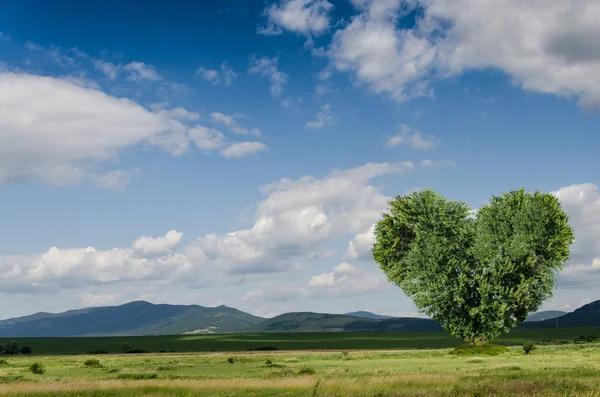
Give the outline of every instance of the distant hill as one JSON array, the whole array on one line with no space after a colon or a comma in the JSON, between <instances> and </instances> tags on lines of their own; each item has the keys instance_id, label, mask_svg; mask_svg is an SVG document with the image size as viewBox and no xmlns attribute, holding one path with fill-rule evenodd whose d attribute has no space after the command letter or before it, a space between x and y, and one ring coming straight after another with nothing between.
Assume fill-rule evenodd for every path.
<instances>
[{"instance_id":1,"label":"distant hill","mask_svg":"<svg viewBox=\"0 0 600 397\"><path fill-rule=\"evenodd\" d=\"M366 311L357 311L355 312L345 313L346 316L359 317L359 318L376 319L389 319L394 318L396 317L380 315Z\"/></svg>"},{"instance_id":2,"label":"distant hill","mask_svg":"<svg viewBox=\"0 0 600 397\"><path fill-rule=\"evenodd\" d=\"M542 321L552 319L563 316L564 315L568 313L563 311L549 310L551 311L544 311L536 313L529 315L527 319L525 320L526 322L537 321Z\"/></svg>"},{"instance_id":3,"label":"distant hill","mask_svg":"<svg viewBox=\"0 0 600 397\"><path fill-rule=\"evenodd\" d=\"M239 331L259 323L265 319L225 306L221 306L213 308L194 305L180 305L154 304L143 301L135 301L120 306L98 307L75 310L55 314L49 313L39 313L28 316L0 321L0 337L96 336L113 335L158 335L173 334L230 332Z\"/></svg>"},{"instance_id":4,"label":"distant hill","mask_svg":"<svg viewBox=\"0 0 600 397\"><path fill-rule=\"evenodd\" d=\"M542 321L528 322L521 325L520 328L563 328L586 327L600 327L600 300L593 302L585 305L574 311L559 317Z\"/></svg>"},{"instance_id":5,"label":"distant hill","mask_svg":"<svg viewBox=\"0 0 600 397\"><path fill-rule=\"evenodd\" d=\"M296 313L287 313L264 321L248 329L248 331L255 332L368 332L403 331L407 332L428 331L442 331L441 326L433 320L417 318L399 318L377 319L362 318L353 316L346 315L305 312L300 312Z\"/></svg>"}]
</instances>

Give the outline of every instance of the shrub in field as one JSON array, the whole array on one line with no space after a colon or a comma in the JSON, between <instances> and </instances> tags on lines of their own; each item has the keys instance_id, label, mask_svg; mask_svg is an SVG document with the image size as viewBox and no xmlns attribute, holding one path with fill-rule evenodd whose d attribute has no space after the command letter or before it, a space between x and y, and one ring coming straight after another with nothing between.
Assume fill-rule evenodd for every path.
<instances>
[{"instance_id":1,"label":"shrub in field","mask_svg":"<svg viewBox=\"0 0 600 397\"><path fill-rule=\"evenodd\" d=\"M229 357L227 360L228 363L233 364L235 361L236 360L232 357Z\"/></svg>"},{"instance_id":2,"label":"shrub in field","mask_svg":"<svg viewBox=\"0 0 600 397\"><path fill-rule=\"evenodd\" d=\"M535 343L531 341L527 341L529 342L525 342L524 346L523 344L523 349L526 355L527 354L531 354L529 353L535 349Z\"/></svg>"},{"instance_id":3,"label":"shrub in field","mask_svg":"<svg viewBox=\"0 0 600 397\"><path fill-rule=\"evenodd\" d=\"M14 341L4 344L0 344L0 354L9 355L15 355L19 354L19 345Z\"/></svg>"},{"instance_id":4,"label":"shrub in field","mask_svg":"<svg viewBox=\"0 0 600 397\"><path fill-rule=\"evenodd\" d=\"M274 351L279 350L278 348L271 346L263 346L259 347L252 350L259 351Z\"/></svg>"},{"instance_id":5,"label":"shrub in field","mask_svg":"<svg viewBox=\"0 0 600 397\"><path fill-rule=\"evenodd\" d=\"M97 359L89 359L84 362L85 367L86 366L91 367L100 367L101 365L100 361Z\"/></svg>"},{"instance_id":6,"label":"shrub in field","mask_svg":"<svg viewBox=\"0 0 600 397\"><path fill-rule=\"evenodd\" d=\"M35 362L36 363L32 363L29 367L30 372L31 372L34 374L44 374L45 372L45 368L41 363Z\"/></svg>"},{"instance_id":7,"label":"shrub in field","mask_svg":"<svg viewBox=\"0 0 600 397\"><path fill-rule=\"evenodd\" d=\"M33 353L31 347L27 346L22 346L19 350L20 353L26 355Z\"/></svg>"},{"instance_id":8,"label":"shrub in field","mask_svg":"<svg viewBox=\"0 0 600 397\"><path fill-rule=\"evenodd\" d=\"M508 352L508 349L506 347L492 344L478 345L465 344L458 347L451 351L450 354L461 356L494 356L502 354Z\"/></svg>"},{"instance_id":9,"label":"shrub in field","mask_svg":"<svg viewBox=\"0 0 600 397\"><path fill-rule=\"evenodd\" d=\"M126 352L129 354L135 354L148 353L150 352L142 349L130 349L130 350Z\"/></svg>"},{"instance_id":10,"label":"shrub in field","mask_svg":"<svg viewBox=\"0 0 600 397\"><path fill-rule=\"evenodd\" d=\"M272 361L273 360L268 359L265 361L265 365L269 366L273 364Z\"/></svg>"},{"instance_id":11,"label":"shrub in field","mask_svg":"<svg viewBox=\"0 0 600 397\"><path fill-rule=\"evenodd\" d=\"M134 380L139 380L154 379L158 378L156 373L122 373L117 376L117 379Z\"/></svg>"},{"instance_id":12,"label":"shrub in field","mask_svg":"<svg viewBox=\"0 0 600 397\"><path fill-rule=\"evenodd\" d=\"M484 344L524 322L528 314L537 310L544 300L552 296L555 274L562 269L570 254L570 247L574 240L573 231L557 197L548 193L530 193L522 189L491 198L490 202L474 213L466 203L449 200L431 190L423 190L396 197L390 204L390 214L385 213L375 228L375 243L372 250L373 256L389 279L411 297L418 308L455 336L471 344Z\"/></svg>"},{"instance_id":13,"label":"shrub in field","mask_svg":"<svg viewBox=\"0 0 600 397\"><path fill-rule=\"evenodd\" d=\"M123 342L120 346L120 352L123 353L128 353L130 352L132 348L129 342Z\"/></svg>"},{"instance_id":14,"label":"shrub in field","mask_svg":"<svg viewBox=\"0 0 600 397\"><path fill-rule=\"evenodd\" d=\"M8 366L10 364L5 360L0 360L0 367L4 366Z\"/></svg>"},{"instance_id":15,"label":"shrub in field","mask_svg":"<svg viewBox=\"0 0 600 397\"><path fill-rule=\"evenodd\" d=\"M316 372L314 368L306 366L302 367L301 367L298 372L299 375L314 375Z\"/></svg>"}]
</instances>

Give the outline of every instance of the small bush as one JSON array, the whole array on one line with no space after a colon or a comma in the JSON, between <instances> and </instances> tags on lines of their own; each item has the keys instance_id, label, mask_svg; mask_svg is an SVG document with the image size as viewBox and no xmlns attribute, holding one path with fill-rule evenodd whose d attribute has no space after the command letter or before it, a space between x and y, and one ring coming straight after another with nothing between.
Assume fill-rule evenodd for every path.
<instances>
[{"instance_id":1,"label":"small bush","mask_svg":"<svg viewBox=\"0 0 600 397\"><path fill-rule=\"evenodd\" d=\"M298 372L299 375L314 375L316 372L314 368L305 366L305 367L300 368Z\"/></svg>"},{"instance_id":2,"label":"small bush","mask_svg":"<svg viewBox=\"0 0 600 397\"><path fill-rule=\"evenodd\" d=\"M20 353L26 355L33 353L31 347L27 346L22 346L19 350Z\"/></svg>"},{"instance_id":3,"label":"small bush","mask_svg":"<svg viewBox=\"0 0 600 397\"><path fill-rule=\"evenodd\" d=\"M120 345L120 349L121 353L128 353L130 352L132 348L129 342L124 342Z\"/></svg>"},{"instance_id":4,"label":"small bush","mask_svg":"<svg viewBox=\"0 0 600 397\"><path fill-rule=\"evenodd\" d=\"M0 344L0 354L9 355L15 355L19 354L19 345L14 341L4 344Z\"/></svg>"},{"instance_id":5,"label":"small bush","mask_svg":"<svg viewBox=\"0 0 600 397\"><path fill-rule=\"evenodd\" d=\"M116 379L134 380L141 380L154 379L158 378L156 373L124 373L118 375Z\"/></svg>"},{"instance_id":6,"label":"small bush","mask_svg":"<svg viewBox=\"0 0 600 397\"><path fill-rule=\"evenodd\" d=\"M232 357L229 357L227 360L228 363L233 364L235 361L236 360Z\"/></svg>"},{"instance_id":7,"label":"small bush","mask_svg":"<svg viewBox=\"0 0 600 397\"><path fill-rule=\"evenodd\" d=\"M531 341L527 341L529 342L525 342L524 346L523 344L523 349L526 355L527 354L531 354L529 353L535 349L535 343Z\"/></svg>"},{"instance_id":8,"label":"small bush","mask_svg":"<svg viewBox=\"0 0 600 397\"><path fill-rule=\"evenodd\" d=\"M341 353L341 358L344 360L348 360L349 358L349 353L345 351Z\"/></svg>"},{"instance_id":9,"label":"small bush","mask_svg":"<svg viewBox=\"0 0 600 397\"><path fill-rule=\"evenodd\" d=\"M268 366L273 364L272 361L273 360L268 359L264 362L266 363L264 364Z\"/></svg>"},{"instance_id":10,"label":"small bush","mask_svg":"<svg viewBox=\"0 0 600 397\"><path fill-rule=\"evenodd\" d=\"M505 353L509 351L506 347L492 344L478 345L474 345L466 344L458 347L451 351L450 354L461 356L494 356L499 355Z\"/></svg>"},{"instance_id":11,"label":"small bush","mask_svg":"<svg viewBox=\"0 0 600 397\"><path fill-rule=\"evenodd\" d=\"M45 368L41 363L35 362L29 366L29 370L34 374L38 374L40 375L45 373Z\"/></svg>"},{"instance_id":12,"label":"small bush","mask_svg":"<svg viewBox=\"0 0 600 397\"><path fill-rule=\"evenodd\" d=\"M0 367L7 366L10 364L5 360L0 360Z\"/></svg>"},{"instance_id":13,"label":"small bush","mask_svg":"<svg viewBox=\"0 0 600 397\"><path fill-rule=\"evenodd\" d=\"M85 367L86 366L91 367L100 367L101 365L100 361L97 359L89 359L84 362Z\"/></svg>"},{"instance_id":14,"label":"small bush","mask_svg":"<svg viewBox=\"0 0 600 397\"><path fill-rule=\"evenodd\" d=\"M109 353L105 350L94 350L89 352L86 354L91 354L95 355L102 354L107 354Z\"/></svg>"}]
</instances>

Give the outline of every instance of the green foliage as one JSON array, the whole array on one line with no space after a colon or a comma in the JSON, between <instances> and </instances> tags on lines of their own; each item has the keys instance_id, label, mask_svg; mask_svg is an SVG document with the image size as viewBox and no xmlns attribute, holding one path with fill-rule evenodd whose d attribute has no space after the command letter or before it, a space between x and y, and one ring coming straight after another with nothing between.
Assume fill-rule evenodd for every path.
<instances>
[{"instance_id":1,"label":"green foliage","mask_svg":"<svg viewBox=\"0 0 600 397\"><path fill-rule=\"evenodd\" d=\"M120 346L120 352L123 353L129 353L131 350L132 349L131 344L127 342L122 342Z\"/></svg>"},{"instance_id":2,"label":"green foliage","mask_svg":"<svg viewBox=\"0 0 600 397\"><path fill-rule=\"evenodd\" d=\"M33 373L34 374L44 374L46 370L45 371L45 367L40 363L36 362L34 363L32 363L29 367L29 371Z\"/></svg>"},{"instance_id":3,"label":"green foliage","mask_svg":"<svg viewBox=\"0 0 600 397\"><path fill-rule=\"evenodd\" d=\"M0 360L0 367L7 366L10 364L5 360Z\"/></svg>"},{"instance_id":4,"label":"green foliage","mask_svg":"<svg viewBox=\"0 0 600 397\"><path fill-rule=\"evenodd\" d=\"M229 357L227 360L228 363L233 364L235 361L236 360L232 357Z\"/></svg>"},{"instance_id":5,"label":"green foliage","mask_svg":"<svg viewBox=\"0 0 600 397\"><path fill-rule=\"evenodd\" d=\"M299 368L298 373L300 375L312 375L316 374L316 372L314 368L306 366Z\"/></svg>"},{"instance_id":6,"label":"green foliage","mask_svg":"<svg viewBox=\"0 0 600 397\"><path fill-rule=\"evenodd\" d=\"M101 365L100 361L97 359L89 359L84 361L84 365L90 367L100 367Z\"/></svg>"},{"instance_id":7,"label":"green foliage","mask_svg":"<svg viewBox=\"0 0 600 397\"><path fill-rule=\"evenodd\" d=\"M141 380L154 379L158 378L156 373L123 373L118 375L117 374L117 379L130 380Z\"/></svg>"},{"instance_id":8,"label":"green foliage","mask_svg":"<svg viewBox=\"0 0 600 397\"><path fill-rule=\"evenodd\" d=\"M532 194L521 189L493 198L472 217L468 204L449 200L431 190L424 190L397 197L391 203L391 214L385 214L375 227L376 241L373 248L373 256L389 279L401 288L415 303L420 310L431 317L452 334L470 343L481 344L509 331L527 318L528 313L536 311L544 300L552 295L555 273L561 269L569 256L569 248L574 238L568 219L557 198L550 194L536 192Z\"/></svg>"},{"instance_id":9,"label":"green foliage","mask_svg":"<svg viewBox=\"0 0 600 397\"><path fill-rule=\"evenodd\" d=\"M15 355L19 354L19 346L16 341L12 341L5 344L0 344L0 354L5 355Z\"/></svg>"},{"instance_id":10,"label":"green foliage","mask_svg":"<svg viewBox=\"0 0 600 397\"><path fill-rule=\"evenodd\" d=\"M22 346L19 350L20 353L26 355L33 353L31 347L27 346Z\"/></svg>"},{"instance_id":11,"label":"green foliage","mask_svg":"<svg viewBox=\"0 0 600 397\"><path fill-rule=\"evenodd\" d=\"M492 344L477 345L469 344L464 344L452 350L450 354L458 356L495 356L503 354L509 351L506 347L498 345Z\"/></svg>"},{"instance_id":12,"label":"green foliage","mask_svg":"<svg viewBox=\"0 0 600 397\"><path fill-rule=\"evenodd\" d=\"M273 364L272 361L273 360L268 359L266 360L265 361L265 365L269 366Z\"/></svg>"},{"instance_id":13,"label":"green foliage","mask_svg":"<svg viewBox=\"0 0 600 397\"><path fill-rule=\"evenodd\" d=\"M535 343L531 341L527 341L529 342L525 342L523 346L523 351L526 353L524 354L528 354L536 348Z\"/></svg>"}]
</instances>

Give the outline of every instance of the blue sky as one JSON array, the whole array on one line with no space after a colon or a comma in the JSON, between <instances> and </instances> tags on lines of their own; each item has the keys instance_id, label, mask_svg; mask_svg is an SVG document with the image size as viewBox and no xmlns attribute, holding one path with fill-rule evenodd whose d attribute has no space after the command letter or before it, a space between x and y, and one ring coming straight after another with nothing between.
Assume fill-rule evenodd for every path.
<instances>
[{"instance_id":1,"label":"blue sky","mask_svg":"<svg viewBox=\"0 0 600 397\"><path fill-rule=\"evenodd\" d=\"M392 314L417 314L410 300L386 281L368 253L372 226L392 196L429 186L451 198L468 202L475 208L495 194L520 187L557 193L571 217L577 236L571 261L558 277L555 298L543 307L572 309L600 297L596 287L600 271L600 200L598 181L600 134L600 48L592 38L598 37L600 6L592 0L577 2L503 0L488 6L474 0L321 0L168 2L156 1L105 2L0 0L0 222L4 231L0 240L0 318L86 306L116 304L135 299L211 306L225 304L265 316L296 310L341 312L363 310Z\"/></svg>"}]
</instances>

